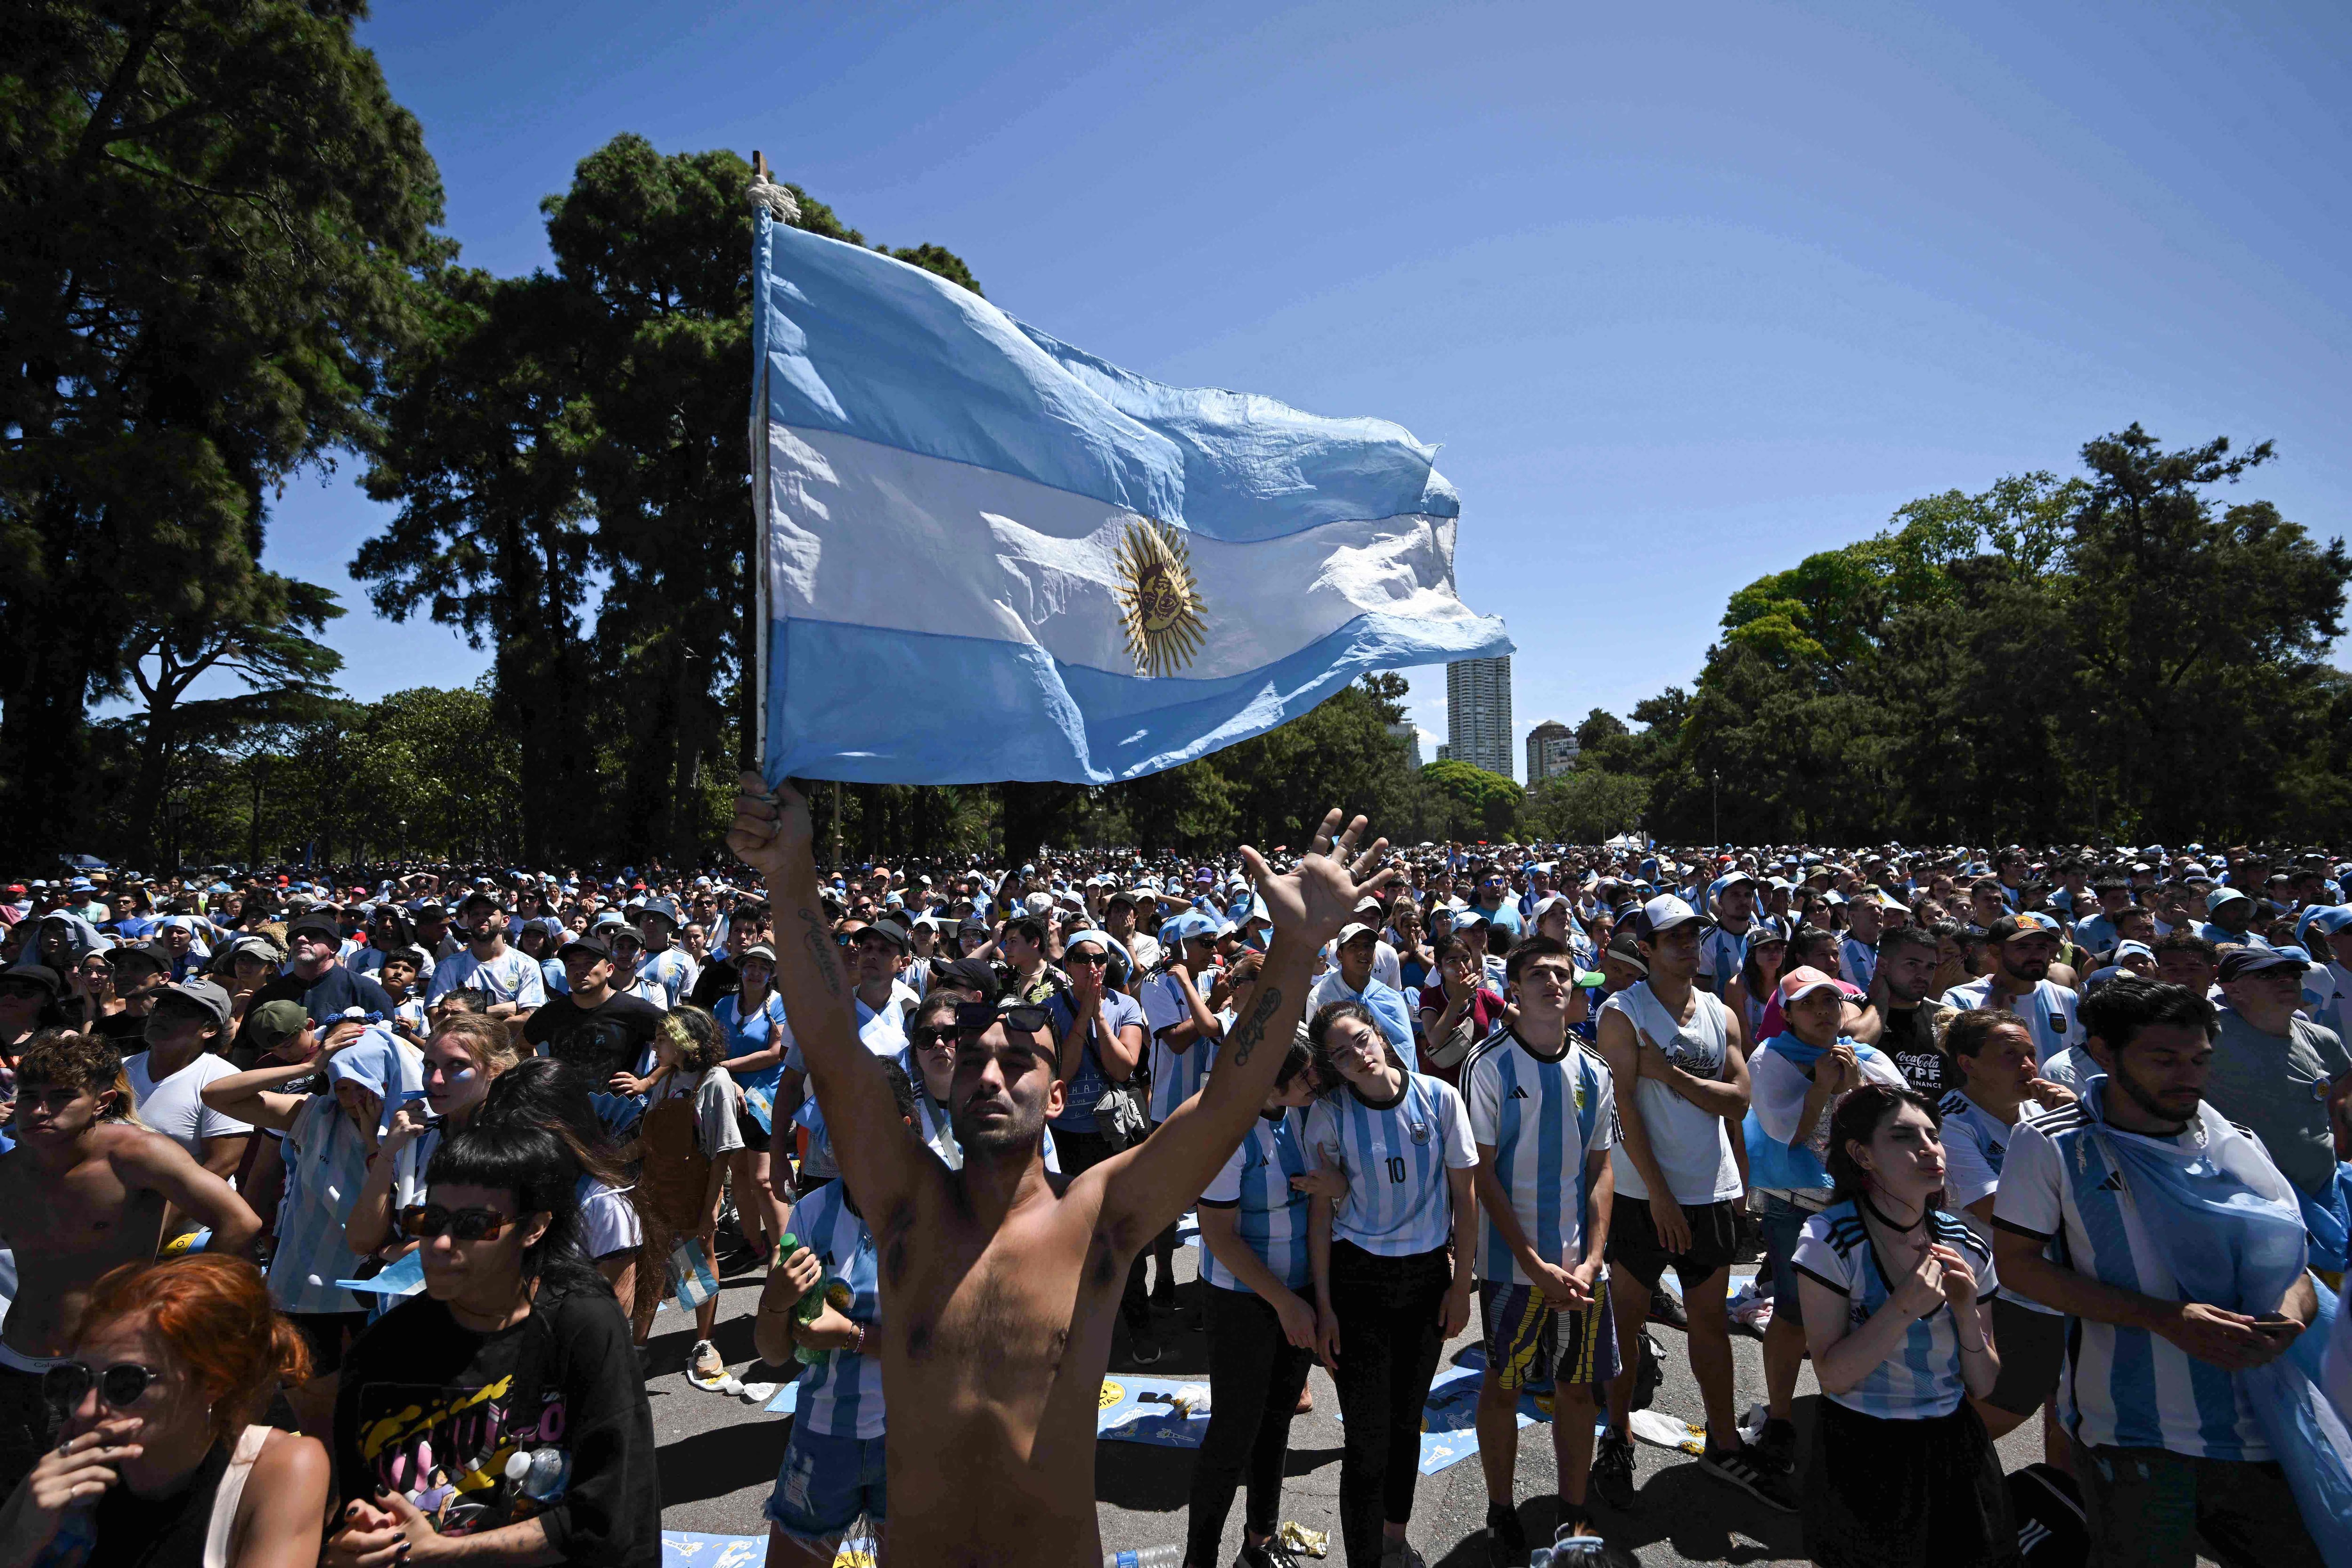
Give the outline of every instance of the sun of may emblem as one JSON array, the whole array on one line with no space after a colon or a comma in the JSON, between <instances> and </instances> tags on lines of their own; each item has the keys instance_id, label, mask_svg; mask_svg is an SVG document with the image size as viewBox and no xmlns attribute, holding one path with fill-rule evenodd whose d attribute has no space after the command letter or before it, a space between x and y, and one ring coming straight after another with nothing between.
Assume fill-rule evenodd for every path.
<instances>
[{"instance_id":1,"label":"sun of may emblem","mask_svg":"<svg viewBox=\"0 0 2352 1568\"><path fill-rule=\"evenodd\" d=\"M1119 563L1122 583L1117 591L1129 651L1139 675L1162 678L1189 666L1201 645L1203 630L1201 598L1181 534L1171 526L1140 519L1129 526L1121 543Z\"/></svg>"}]
</instances>

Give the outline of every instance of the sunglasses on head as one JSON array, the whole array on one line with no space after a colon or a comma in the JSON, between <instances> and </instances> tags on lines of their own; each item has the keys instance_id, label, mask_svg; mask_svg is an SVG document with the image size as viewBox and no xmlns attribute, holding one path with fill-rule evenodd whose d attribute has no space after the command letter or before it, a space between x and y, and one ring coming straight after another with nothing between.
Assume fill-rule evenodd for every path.
<instances>
[{"instance_id":1,"label":"sunglasses on head","mask_svg":"<svg viewBox=\"0 0 2352 1568\"><path fill-rule=\"evenodd\" d=\"M102 1404L118 1410L132 1406L163 1374L160 1370L131 1363L114 1363L99 1372L80 1362L68 1361L51 1366L43 1373L43 1394L51 1406L68 1415L95 1385Z\"/></svg>"},{"instance_id":2,"label":"sunglasses on head","mask_svg":"<svg viewBox=\"0 0 2352 1568\"><path fill-rule=\"evenodd\" d=\"M420 1239L434 1239L446 1233L458 1242L496 1239L514 1219L486 1208L472 1207L452 1210L439 1205L412 1205L399 1211L403 1231Z\"/></svg>"},{"instance_id":3,"label":"sunglasses on head","mask_svg":"<svg viewBox=\"0 0 2352 1568\"><path fill-rule=\"evenodd\" d=\"M955 1026L958 1033L982 1033L1001 1018L1011 1031L1024 1033L1035 1033L1050 1028L1052 1016L1051 1009L1043 1004L1014 1004L1000 1007L982 1003L958 1003L955 1012Z\"/></svg>"}]
</instances>

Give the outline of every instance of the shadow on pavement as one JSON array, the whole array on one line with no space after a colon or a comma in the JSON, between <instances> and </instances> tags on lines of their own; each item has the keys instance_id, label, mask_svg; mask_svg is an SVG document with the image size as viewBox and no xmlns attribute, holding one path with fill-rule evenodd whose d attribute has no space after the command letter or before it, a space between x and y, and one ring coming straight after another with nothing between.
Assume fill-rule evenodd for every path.
<instances>
[{"instance_id":1,"label":"shadow on pavement","mask_svg":"<svg viewBox=\"0 0 2352 1568\"><path fill-rule=\"evenodd\" d=\"M762 1430L753 1441L741 1426L723 1426L662 1444L657 1454L657 1470L661 1499L665 1508L721 1497L748 1487L771 1485L775 1478L784 1442L784 1423L777 1422L773 1433Z\"/></svg>"}]
</instances>

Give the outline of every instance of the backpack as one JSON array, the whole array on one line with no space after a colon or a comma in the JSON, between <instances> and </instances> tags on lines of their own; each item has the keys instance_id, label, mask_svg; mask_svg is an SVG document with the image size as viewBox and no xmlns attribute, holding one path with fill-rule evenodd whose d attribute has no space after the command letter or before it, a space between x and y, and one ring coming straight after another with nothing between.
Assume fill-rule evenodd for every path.
<instances>
[{"instance_id":1,"label":"backpack","mask_svg":"<svg viewBox=\"0 0 2352 1568\"><path fill-rule=\"evenodd\" d=\"M2090 1539L2078 1486L2074 1479L2046 1463L2034 1463L2005 1477L2005 1484L2017 1527L2021 1559L2027 1568L2082 1568L2089 1557Z\"/></svg>"}]
</instances>

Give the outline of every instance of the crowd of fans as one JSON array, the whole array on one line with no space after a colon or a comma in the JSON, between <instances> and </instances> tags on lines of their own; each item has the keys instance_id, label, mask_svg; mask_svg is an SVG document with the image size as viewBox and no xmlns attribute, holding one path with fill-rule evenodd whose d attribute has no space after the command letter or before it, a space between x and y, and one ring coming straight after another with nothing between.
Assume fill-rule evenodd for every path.
<instances>
[{"instance_id":1,"label":"crowd of fans","mask_svg":"<svg viewBox=\"0 0 2352 1568\"><path fill-rule=\"evenodd\" d=\"M1765 1510L1795 1514L1822 1564L2050 1563L2343 1563L2341 1439L2352 1405L2352 1330L2336 1311L2352 1220L2352 862L2247 848L1680 850L1422 845L1330 941L1261 1114L1196 1200L1213 1415L1193 1470L1185 1562L1211 1568L1242 1493L1244 1564L1292 1562L1277 1518L1289 1429L1317 1362L1331 1371L1345 1426L1338 1533L1349 1568L1407 1566L1422 1411L1445 1345L1478 1314L1488 1561L1528 1561L1527 1518L1595 1552L1642 1490L1633 1428L1647 1322L1680 1325L1704 1408L1701 1467ZM791 1378L802 1386L768 1510L771 1564L824 1563L860 1529L888 1540L887 1420L876 1335L891 1287L783 998L768 889L739 867L705 873L350 868L203 878L33 878L0 889L0 1237L15 1257L0 1362L0 1563L125 1564L656 1563L661 1542L644 1346L663 1301L694 1313L693 1388L762 1405ZM787 942L831 941L856 1038L885 1064L903 1122L951 1171L978 1131L959 1109L960 1046L996 1021L1045 1041L1064 1091L1041 1139L1046 1168L1070 1179L1151 1139L1203 1086L1257 987L1276 921L1244 861L1084 851L1003 866L931 863L844 868ZM1172 1224L1138 1248L1117 1298L1126 1356L1151 1367L1179 1328ZM1752 1258L1769 1307L1759 1419L1734 1410L1732 1266ZM1514 1490L1520 1395L1550 1395L1558 1500L1534 1515ZM719 1278L762 1274L754 1363L730 1369L711 1340ZM2032 1422L2043 1460L2005 1477L1993 1442ZM1793 1404L1809 1359L1822 1394L1801 1448Z\"/></svg>"}]
</instances>

